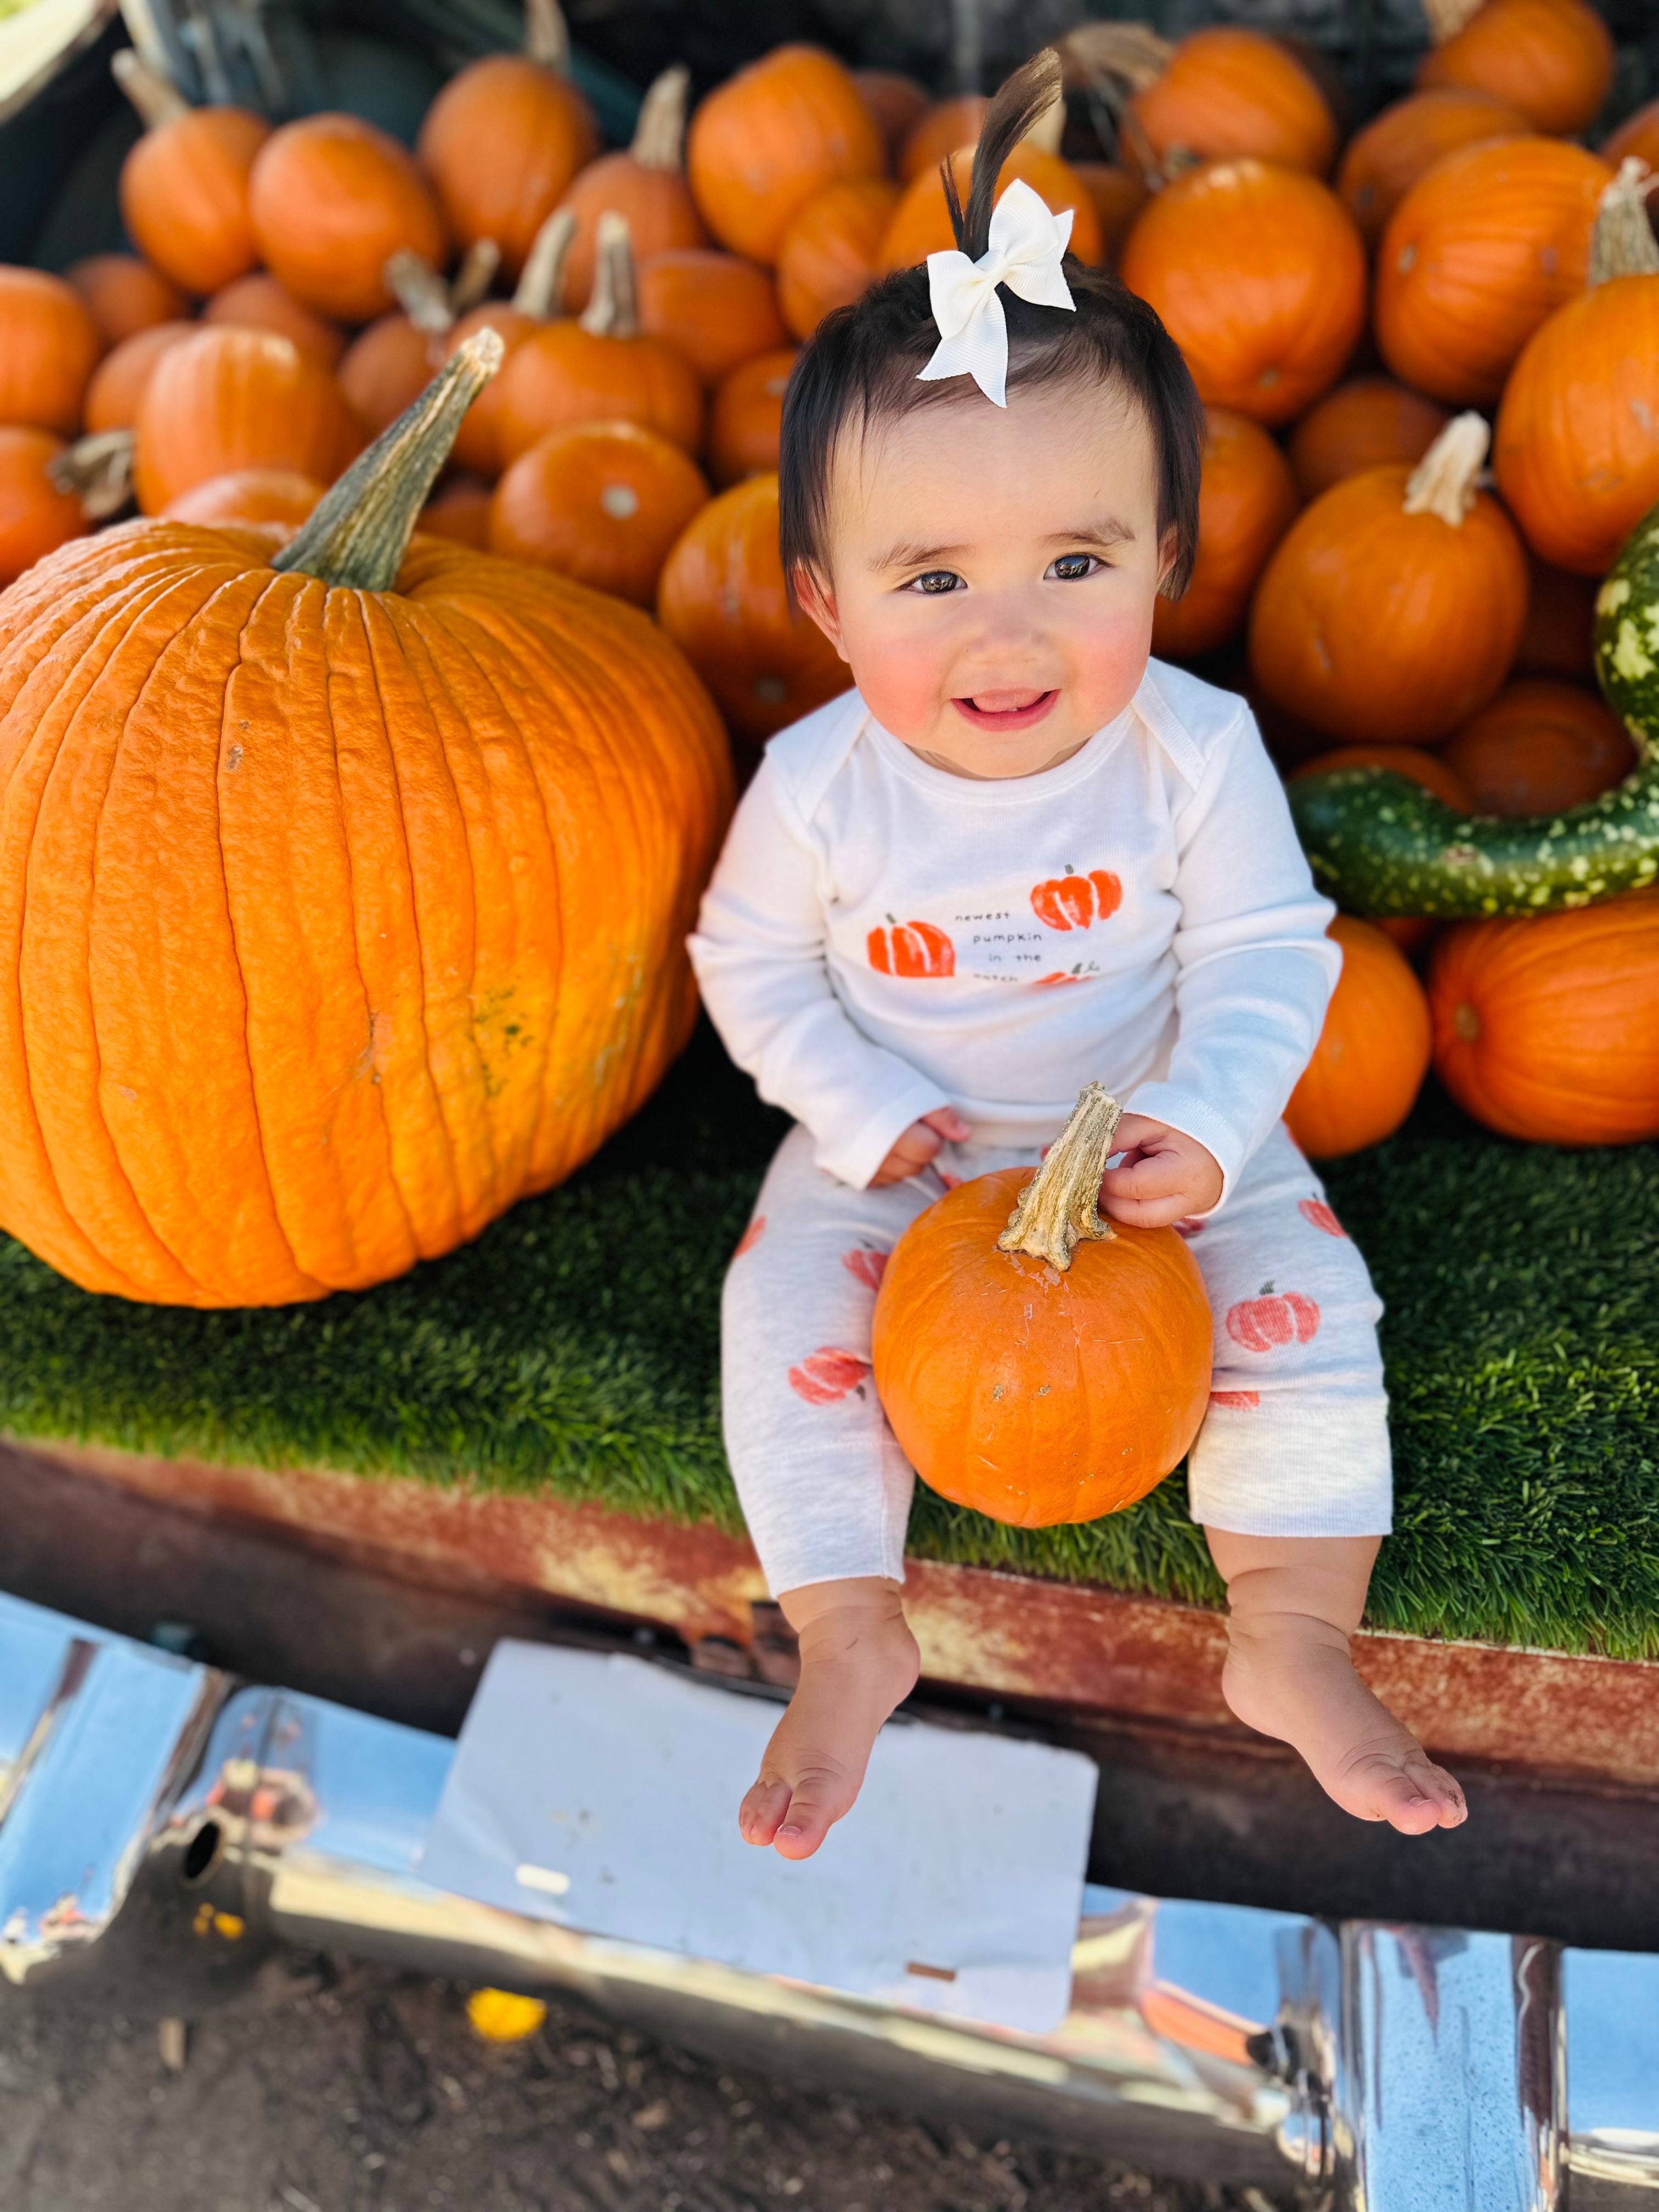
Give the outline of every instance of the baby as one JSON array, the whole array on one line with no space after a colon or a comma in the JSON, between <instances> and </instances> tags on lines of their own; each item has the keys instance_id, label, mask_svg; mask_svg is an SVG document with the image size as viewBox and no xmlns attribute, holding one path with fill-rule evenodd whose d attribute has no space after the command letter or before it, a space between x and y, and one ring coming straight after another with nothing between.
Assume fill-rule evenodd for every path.
<instances>
[{"instance_id":1,"label":"baby","mask_svg":"<svg viewBox=\"0 0 1659 2212\"><path fill-rule=\"evenodd\" d=\"M1227 1702L1241 1721L1295 1747L1339 1805L1413 1834L1465 1819L1461 1790L1358 1680L1348 1653L1391 1504L1389 1449L1373 1286L1279 1116L1316 1044L1340 963L1279 786L1245 703L1148 658L1155 596L1180 592L1194 562L1203 414L1184 363L1152 312L1105 274L1061 258L1070 224L1016 183L992 214L992 185L1009 151L1054 96L1054 57L1044 54L1008 82L987 116L965 211L951 206L962 252L893 276L822 324L797 364L786 401L781 464L783 560L798 599L848 665L856 688L774 738L739 809L690 946L706 1004L733 1058L798 1121L770 1167L724 1290L723 1382L726 1449L763 1571L800 1640L801 1680L738 1816L746 1839L802 1859L854 1802L875 1736L919 1672L900 1597L913 1474L883 1417L869 1373L872 1314L884 1259L906 1225L960 1179L1040 1159L1086 1081L1098 1077L1127 1103L1100 1205L1117 1222L1179 1227L1202 1273L1215 1321L1213 1395L1189 1461L1189 1504L1228 1590Z\"/></svg>"}]
</instances>

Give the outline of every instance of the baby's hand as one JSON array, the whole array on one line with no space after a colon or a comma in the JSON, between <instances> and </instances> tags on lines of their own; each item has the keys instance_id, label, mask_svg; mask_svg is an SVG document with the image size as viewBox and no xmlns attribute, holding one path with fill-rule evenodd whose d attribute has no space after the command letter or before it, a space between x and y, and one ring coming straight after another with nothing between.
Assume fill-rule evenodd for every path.
<instances>
[{"instance_id":1,"label":"baby's hand","mask_svg":"<svg viewBox=\"0 0 1659 2212\"><path fill-rule=\"evenodd\" d=\"M1127 1224L1151 1227L1166 1225L1214 1206L1223 1193L1224 1176L1210 1151L1192 1137L1146 1116L1126 1113L1118 1124L1115 1142L1123 1156L1118 1165L1107 1170L1102 1182L1101 1204L1108 1217Z\"/></svg>"},{"instance_id":2,"label":"baby's hand","mask_svg":"<svg viewBox=\"0 0 1659 2212\"><path fill-rule=\"evenodd\" d=\"M971 1134L971 1125L956 1110L947 1107L933 1110L908 1126L901 1134L871 1180L870 1188L883 1187L909 1177L933 1161L945 1142L962 1142Z\"/></svg>"}]
</instances>

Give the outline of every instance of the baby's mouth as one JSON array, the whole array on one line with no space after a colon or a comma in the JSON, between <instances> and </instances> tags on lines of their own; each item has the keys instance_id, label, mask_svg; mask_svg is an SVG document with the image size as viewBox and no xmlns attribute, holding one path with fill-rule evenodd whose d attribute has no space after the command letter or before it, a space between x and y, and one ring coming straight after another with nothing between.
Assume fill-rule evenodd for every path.
<instances>
[{"instance_id":1,"label":"baby's mouth","mask_svg":"<svg viewBox=\"0 0 1659 2212\"><path fill-rule=\"evenodd\" d=\"M1002 732L1018 731L1035 725L1050 711L1060 696L1057 688L1034 692L989 691L973 696L955 698L951 702L966 720L982 729Z\"/></svg>"}]
</instances>

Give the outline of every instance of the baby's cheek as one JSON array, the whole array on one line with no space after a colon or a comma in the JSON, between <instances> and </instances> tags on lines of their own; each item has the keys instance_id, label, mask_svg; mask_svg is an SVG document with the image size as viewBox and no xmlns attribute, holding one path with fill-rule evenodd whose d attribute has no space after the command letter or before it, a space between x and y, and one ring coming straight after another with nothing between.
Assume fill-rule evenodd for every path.
<instances>
[{"instance_id":1,"label":"baby's cheek","mask_svg":"<svg viewBox=\"0 0 1659 2212\"><path fill-rule=\"evenodd\" d=\"M1079 700L1092 702L1091 719L1097 728L1119 714L1139 687L1151 651L1153 598L1151 594L1067 624L1066 649Z\"/></svg>"},{"instance_id":2,"label":"baby's cheek","mask_svg":"<svg viewBox=\"0 0 1659 2212\"><path fill-rule=\"evenodd\" d=\"M942 696L947 696L951 655L937 640L898 635L882 639L876 649L853 653L851 665L854 680L878 722L902 740L920 741L932 731Z\"/></svg>"}]
</instances>

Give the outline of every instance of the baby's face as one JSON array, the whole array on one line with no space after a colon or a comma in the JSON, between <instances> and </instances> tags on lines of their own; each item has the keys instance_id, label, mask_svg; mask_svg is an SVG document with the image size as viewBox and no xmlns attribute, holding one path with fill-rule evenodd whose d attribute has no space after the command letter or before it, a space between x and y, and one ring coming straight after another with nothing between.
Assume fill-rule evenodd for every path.
<instances>
[{"instance_id":1,"label":"baby's face","mask_svg":"<svg viewBox=\"0 0 1659 2212\"><path fill-rule=\"evenodd\" d=\"M1112 390L1060 386L1011 392L1004 410L969 387L963 398L881 423L862 441L845 440L831 473L829 588L816 592L801 579L801 598L836 647L877 720L905 744L961 774L1000 778L1032 775L1074 750L1125 707L1140 683L1149 654L1154 600L1161 573L1153 438L1139 410Z\"/></svg>"}]
</instances>

